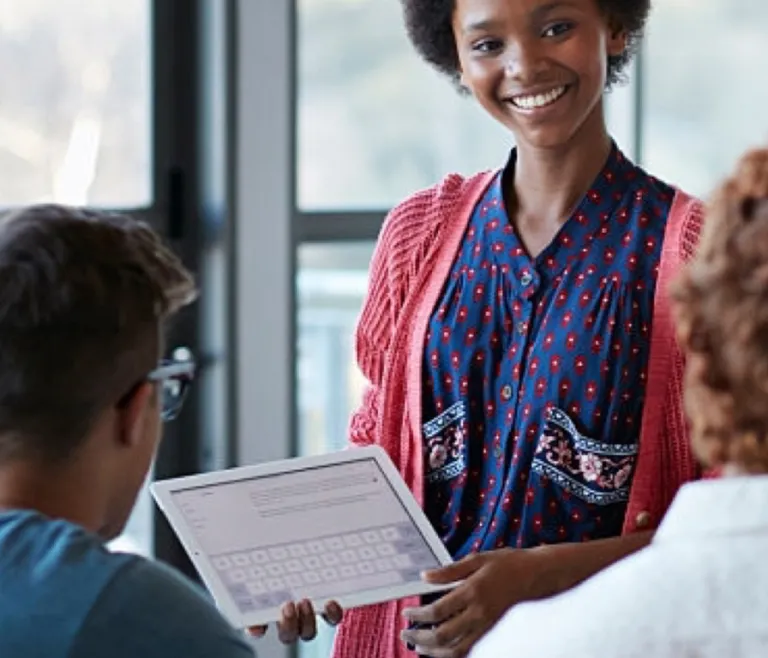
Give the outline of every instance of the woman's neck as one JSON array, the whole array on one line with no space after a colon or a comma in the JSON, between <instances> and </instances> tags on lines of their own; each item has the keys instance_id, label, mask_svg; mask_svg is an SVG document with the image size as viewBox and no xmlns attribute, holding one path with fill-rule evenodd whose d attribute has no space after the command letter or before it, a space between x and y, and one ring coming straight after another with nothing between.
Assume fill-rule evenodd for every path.
<instances>
[{"instance_id":1,"label":"woman's neck","mask_svg":"<svg viewBox=\"0 0 768 658\"><path fill-rule=\"evenodd\" d=\"M505 195L512 204L514 215L526 224L537 223L545 225L562 225L570 216L606 163L612 144L606 128L603 113L599 107L568 143L558 148L549 149L539 148L523 143L518 144L513 179L508 182L509 194Z\"/></svg>"}]
</instances>

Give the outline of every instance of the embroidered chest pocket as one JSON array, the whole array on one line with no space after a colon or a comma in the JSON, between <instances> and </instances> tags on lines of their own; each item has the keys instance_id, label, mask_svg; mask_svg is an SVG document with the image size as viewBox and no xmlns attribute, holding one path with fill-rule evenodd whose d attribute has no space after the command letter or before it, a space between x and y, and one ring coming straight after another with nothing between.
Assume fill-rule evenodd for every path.
<instances>
[{"instance_id":1,"label":"embroidered chest pocket","mask_svg":"<svg viewBox=\"0 0 768 658\"><path fill-rule=\"evenodd\" d=\"M554 407L548 410L543 430L539 438L532 466L534 472L551 480L574 496L594 505L607 505L627 502L638 450L637 444L612 444L595 441L581 434L569 416L560 409Z\"/></svg>"}]
</instances>

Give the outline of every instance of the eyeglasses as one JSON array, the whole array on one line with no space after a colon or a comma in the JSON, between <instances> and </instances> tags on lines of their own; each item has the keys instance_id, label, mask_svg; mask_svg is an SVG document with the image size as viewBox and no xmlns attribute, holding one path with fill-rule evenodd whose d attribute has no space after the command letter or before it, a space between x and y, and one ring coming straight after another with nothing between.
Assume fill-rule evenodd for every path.
<instances>
[{"instance_id":1,"label":"eyeglasses","mask_svg":"<svg viewBox=\"0 0 768 658\"><path fill-rule=\"evenodd\" d=\"M190 357L183 360L176 359L164 360L152 371L146 377L147 381L158 383L161 387L161 417L163 421L170 421L175 419L181 410L187 393L195 375L196 364ZM184 350L184 354L188 354L188 350Z\"/></svg>"}]
</instances>

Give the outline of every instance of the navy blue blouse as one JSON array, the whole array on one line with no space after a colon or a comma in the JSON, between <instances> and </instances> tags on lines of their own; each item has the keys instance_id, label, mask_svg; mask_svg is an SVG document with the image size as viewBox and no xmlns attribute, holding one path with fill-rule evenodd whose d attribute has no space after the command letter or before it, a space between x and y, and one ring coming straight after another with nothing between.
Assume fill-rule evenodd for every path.
<instances>
[{"instance_id":1,"label":"navy blue blouse","mask_svg":"<svg viewBox=\"0 0 768 658\"><path fill-rule=\"evenodd\" d=\"M508 546L522 547L619 535L638 449L651 331L654 294L662 241L673 190L627 160L614 144L605 167L551 244L535 258L529 257L504 210L501 172L478 203L441 297L431 319L426 343L423 396L423 440L426 470L426 512L454 557L459 558L470 552ZM508 167L514 167L514 150Z\"/></svg>"}]
</instances>

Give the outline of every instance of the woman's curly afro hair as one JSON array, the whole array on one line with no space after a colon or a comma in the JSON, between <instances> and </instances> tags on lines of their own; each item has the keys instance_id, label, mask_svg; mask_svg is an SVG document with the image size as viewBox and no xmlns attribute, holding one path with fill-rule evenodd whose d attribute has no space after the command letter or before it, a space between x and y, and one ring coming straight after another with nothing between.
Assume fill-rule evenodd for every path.
<instances>
[{"instance_id":1,"label":"woman's curly afro hair","mask_svg":"<svg viewBox=\"0 0 768 658\"><path fill-rule=\"evenodd\" d=\"M456 0L401 0L407 32L412 43L420 55L438 70L447 75L458 85L460 76L458 56L452 26L452 19ZM627 34L627 47L621 55L609 57L606 85L609 89L614 84L623 80L623 70L632 57L640 42L650 9L651 0L596 0L600 8L613 24L621 27Z\"/></svg>"}]
</instances>

